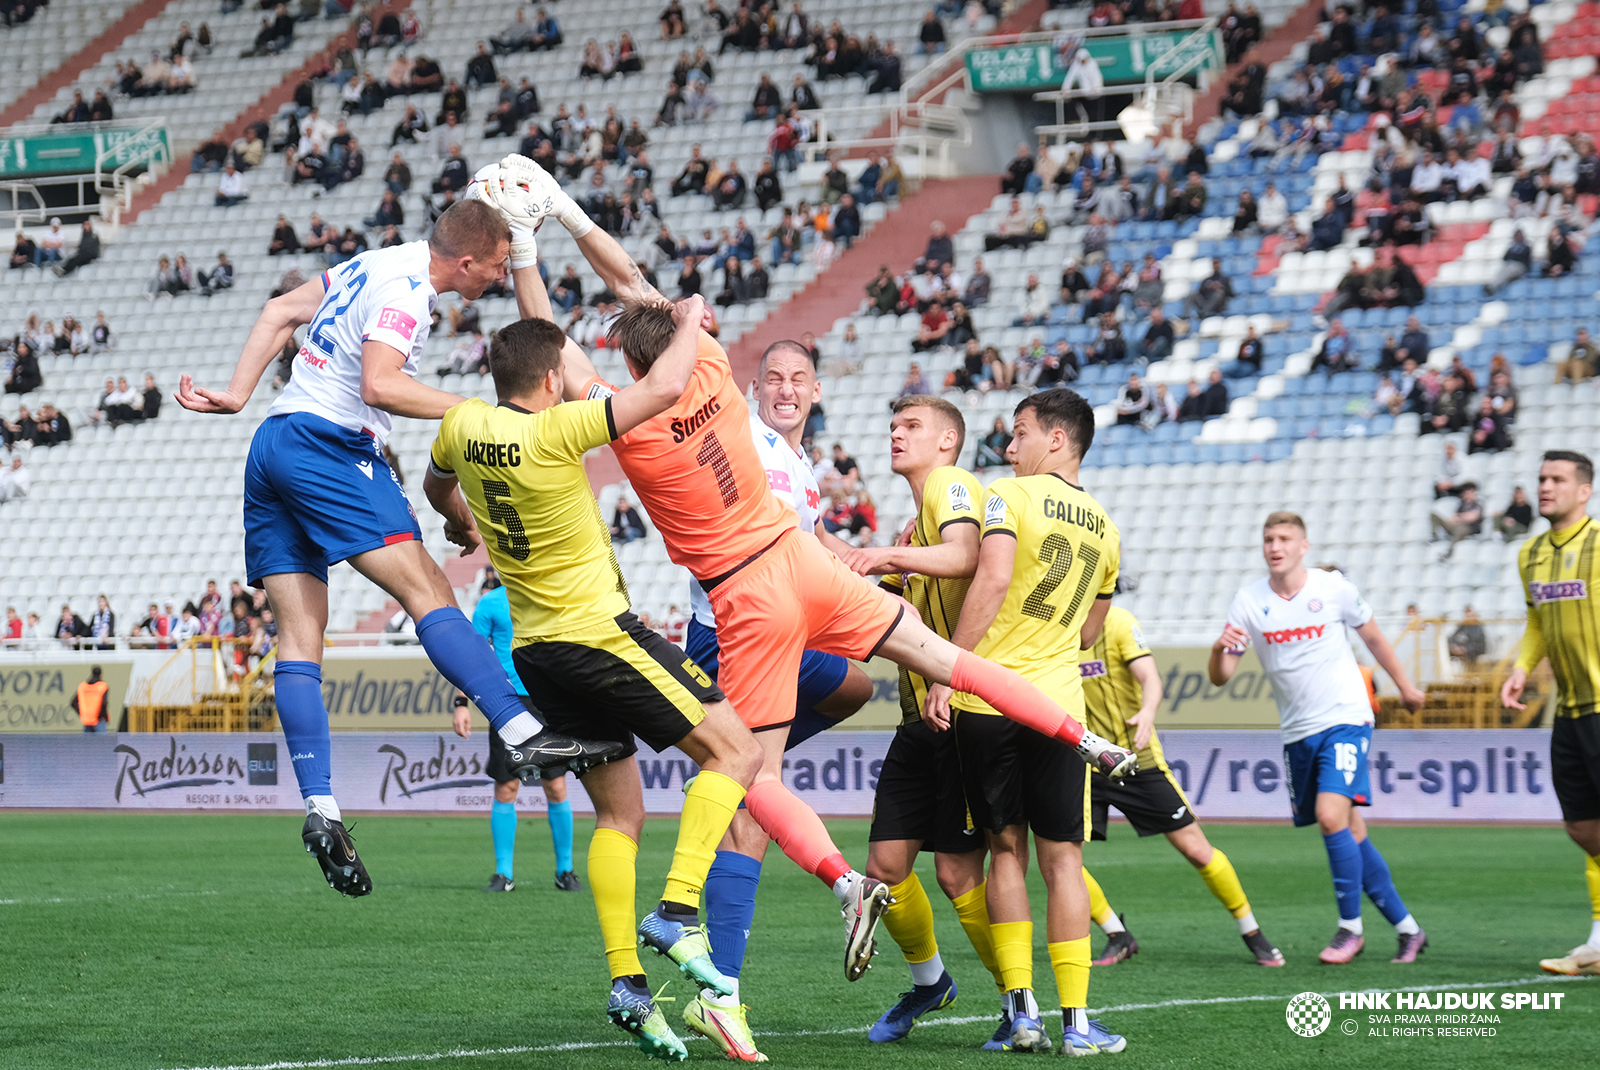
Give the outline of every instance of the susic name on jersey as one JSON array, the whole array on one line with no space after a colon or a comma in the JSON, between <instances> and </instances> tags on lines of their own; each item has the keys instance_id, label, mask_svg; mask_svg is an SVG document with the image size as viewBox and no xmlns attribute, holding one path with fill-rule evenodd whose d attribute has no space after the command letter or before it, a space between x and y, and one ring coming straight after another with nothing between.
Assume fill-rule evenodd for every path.
<instances>
[{"instance_id":1,"label":"susic name on jersey","mask_svg":"<svg viewBox=\"0 0 1600 1070\"><path fill-rule=\"evenodd\" d=\"M720 408L719 402L714 396L700 408L687 417L671 421L669 425L674 443L680 443L700 429Z\"/></svg>"},{"instance_id":2,"label":"susic name on jersey","mask_svg":"<svg viewBox=\"0 0 1600 1070\"><path fill-rule=\"evenodd\" d=\"M1586 581L1580 579L1545 583L1536 581L1530 581L1529 590L1531 598L1536 606L1551 602L1573 600L1583 600L1587 598Z\"/></svg>"},{"instance_id":3,"label":"susic name on jersey","mask_svg":"<svg viewBox=\"0 0 1600 1070\"><path fill-rule=\"evenodd\" d=\"M468 439L465 443L463 453L467 463L481 466L502 468L520 466L521 456L521 446L517 443L505 443L485 442Z\"/></svg>"},{"instance_id":4,"label":"susic name on jersey","mask_svg":"<svg viewBox=\"0 0 1600 1070\"><path fill-rule=\"evenodd\" d=\"M1082 527L1088 530L1097 537L1104 535L1106 519L1104 515L1081 506L1047 497L1041 502L1044 515L1048 518Z\"/></svg>"},{"instance_id":5,"label":"susic name on jersey","mask_svg":"<svg viewBox=\"0 0 1600 1070\"><path fill-rule=\"evenodd\" d=\"M1288 643L1322 637L1327 625L1312 625L1263 633L1263 640L1269 645Z\"/></svg>"}]
</instances>

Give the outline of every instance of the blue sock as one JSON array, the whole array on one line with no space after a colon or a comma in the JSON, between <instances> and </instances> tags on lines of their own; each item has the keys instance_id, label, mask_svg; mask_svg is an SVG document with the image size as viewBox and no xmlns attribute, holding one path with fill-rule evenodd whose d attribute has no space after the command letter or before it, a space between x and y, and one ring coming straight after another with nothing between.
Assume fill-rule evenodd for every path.
<instances>
[{"instance_id":1,"label":"blue sock","mask_svg":"<svg viewBox=\"0 0 1600 1070\"><path fill-rule=\"evenodd\" d=\"M514 878L513 867L517 816L515 803L497 801L492 804L490 822L495 858L496 872L510 880Z\"/></svg>"},{"instance_id":2,"label":"blue sock","mask_svg":"<svg viewBox=\"0 0 1600 1070\"><path fill-rule=\"evenodd\" d=\"M821 732L835 727L839 722L820 714L813 708L805 708L797 712L786 741L785 749L790 749Z\"/></svg>"},{"instance_id":3,"label":"blue sock","mask_svg":"<svg viewBox=\"0 0 1600 1070\"><path fill-rule=\"evenodd\" d=\"M1362 852L1347 828L1323 837L1329 859L1340 918L1344 920L1359 919L1363 867Z\"/></svg>"},{"instance_id":4,"label":"blue sock","mask_svg":"<svg viewBox=\"0 0 1600 1070\"><path fill-rule=\"evenodd\" d=\"M446 679L466 694L489 719L495 731L526 710L492 647L475 629L458 607L448 606L432 611L416 622L416 634L430 660Z\"/></svg>"},{"instance_id":5,"label":"blue sock","mask_svg":"<svg viewBox=\"0 0 1600 1070\"><path fill-rule=\"evenodd\" d=\"M718 850L704 885L703 897L708 935L712 948L712 962L723 975L735 978L739 977L755 909L755 899L762 862L735 852Z\"/></svg>"},{"instance_id":6,"label":"blue sock","mask_svg":"<svg viewBox=\"0 0 1600 1070\"><path fill-rule=\"evenodd\" d=\"M1364 890L1373 903L1390 923L1397 924L1410 914L1394 886L1389 868L1382 855L1372 843L1370 837L1359 844L1363 869L1362 874Z\"/></svg>"},{"instance_id":7,"label":"blue sock","mask_svg":"<svg viewBox=\"0 0 1600 1070\"><path fill-rule=\"evenodd\" d=\"M565 800L558 802L548 802L548 821L551 832L556 862L557 873L564 873L573 871L573 852L574 830L572 811L570 801Z\"/></svg>"},{"instance_id":8,"label":"blue sock","mask_svg":"<svg viewBox=\"0 0 1600 1070\"><path fill-rule=\"evenodd\" d=\"M303 798L313 795L331 795L331 744L328 714L322 701L320 665L306 661L277 661L274 675L276 708L291 761Z\"/></svg>"}]
</instances>

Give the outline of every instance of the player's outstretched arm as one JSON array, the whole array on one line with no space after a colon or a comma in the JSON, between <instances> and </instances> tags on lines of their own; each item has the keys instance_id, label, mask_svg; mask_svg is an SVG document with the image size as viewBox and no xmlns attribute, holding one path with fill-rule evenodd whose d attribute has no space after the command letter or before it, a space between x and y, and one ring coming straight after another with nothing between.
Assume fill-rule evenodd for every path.
<instances>
[{"instance_id":1,"label":"player's outstretched arm","mask_svg":"<svg viewBox=\"0 0 1600 1070\"><path fill-rule=\"evenodd\" d=\"M1425 703L1427 695L1412 684L1398 657L1375 620L1370 619L1356 630L1380 666L1396 684L1400 691L1403 703L1411 710L1420 709Z\"/></svg>"},{"instance_id":2,"label":"player's outstretched arm","mask_svg":"<svg viewBox=\"0 0 1600 1070\"><path fill-rule=\"evenodd\" d=\"M1015 537L1006 533L995 533L981 541L976 569L964 600L959 620L951 640L957 647L970 651L983 639L999 614L1013 577L1017 546ZM931 684L922 711L923 720L936 730L942 731L950 726L949 702L952 691L947 685Z\"/></svg>"},{"instance_id":3,"label":"player's outstretched arm","mask_svg":"<svg viewBox=\"0 0 1600 1070\"><path fill-rule=\"evenodd\" d=\"M321 303L325 289L320 277L269 301L251 331L226 390L218 392L196 386L189 375L182 375L175 398L183 407L198 412L224 414L238 412L247 403L266 369L280 354L296 328L311 321Z\"/></svg>"},{"instance_id":4,"label":"player's outstretched arm","mask_svg":"<svg viewBox=\"0 0 1600 1070\"><path fill-rule=\"evenodd\" d=\"M944 542L930 546L900 546L851 548L840 554L841 560L854 571L864 576L912 573L935 578L965 578L973 576L978 567L980 552L980 532L977 524L961 522L948 525L943 533Z\"/></svg>"},{"instance_id":5,"label":"player's outstretched arm","mask_svg":"<svg viewBox=\"0 0 1600 1070\"><path fill-rule=\"evenodd\" d=\"M1226 624L1219 638L1214 642L1208 664L1208 677L1214 686L1223 686L1230 681L1249 643L1249 635L1245 630L1230 622Z\"/></svg>"},{"instance_id":6,"label":"player's outstretched arm","mask_svg":"<svg viewBox=\"0 0 1600 1070\"><path fill-rule=\"evenodd\" d=\"M462 548L459 556L466 557L475 551L481 543L473 515L460 490L457 476L437 469L431 461L424 476L423 490L432 507L445 519L444 533L448 541Z\"/></svg>"},{"instance_id":7,"label":"player's outstretched arm","mask_svg":"<svg viewBox=\"0 0 1600 1070\"><path fill-rule=\"evenodd\" d=\"M1141 686L1142 698L1140 709L1137 714L1127 719L1127 724L1135 728L1133 749L1142 750L1147 746L1153 732L1155 716L1164 696L1160 675L1152 655L1145 655L1135 659L1128 664L1129 671Z\"/></svg>"},{"instance_id":8,"label":"player's outstretched arm","mask_svg":"<svg viewBox=\"0 0 1600 1070\"><path fill-rule=\"evenodd\" d=\"M681 397L687 388L695 366L705 302L701 296L695 295L673 306L672 313L676 326L673 338L644 377L615 394L611 400L613 421L618 438L666 410Z\"/></svg>"},{"instance_id":9,"label":"player's outstretched arm","mask_svg":"<svg viewBox=\"0 0 1600 1070\"><path fill-rule=\"evenodd\" d=\"M404 371L407 355L384 343L368 340L362 347L361 399L365 404L394 415L426 419L440 419L451 408L465 400L460 396L431 387L413 378Z\"/></svg>"}]
</instances>

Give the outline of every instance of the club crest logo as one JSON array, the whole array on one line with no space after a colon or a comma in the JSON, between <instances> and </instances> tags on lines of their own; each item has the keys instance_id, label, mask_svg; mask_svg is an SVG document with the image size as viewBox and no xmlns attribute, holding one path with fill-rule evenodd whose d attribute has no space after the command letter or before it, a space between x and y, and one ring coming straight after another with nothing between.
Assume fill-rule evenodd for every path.
<instances>
[{"instance_id":1,"label":"club crest logo","mask_svg":"<svg viewBox=\"0 0 1600 1070\"><path fill-rule=\"evenodd\" d=\"M1289 1028L1299 1036L1311 1038L1321 1035L1331 1023L1331 1008L1324 996L1311 992L1303 992L1289 999L1286 1010L1286 1021Z\"/></svg>"}]
</instances>

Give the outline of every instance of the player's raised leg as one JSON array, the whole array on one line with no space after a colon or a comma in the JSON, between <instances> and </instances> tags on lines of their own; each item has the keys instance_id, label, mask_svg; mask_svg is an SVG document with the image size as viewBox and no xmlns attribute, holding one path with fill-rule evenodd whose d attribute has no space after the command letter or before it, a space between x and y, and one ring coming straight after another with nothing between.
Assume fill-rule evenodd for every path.
<instances>
[{"instance_id":1,"label":"player's raised leg","mask_svg":"<svg viewBox=\"0 0 1600 1070\"><path fill-rule=\"evenodd\" d=\"M416 635L430 660L440 672L479 707L506 744L509 771L520 778L532 778L540 769L560 767L579 771L621 752L615 742L578 740L548 730L528 711L491 648L456 604L449 581L419 540L408 538L348 558L351 565L398 601L416 623Z\"/></svg>"}]
</instances>

